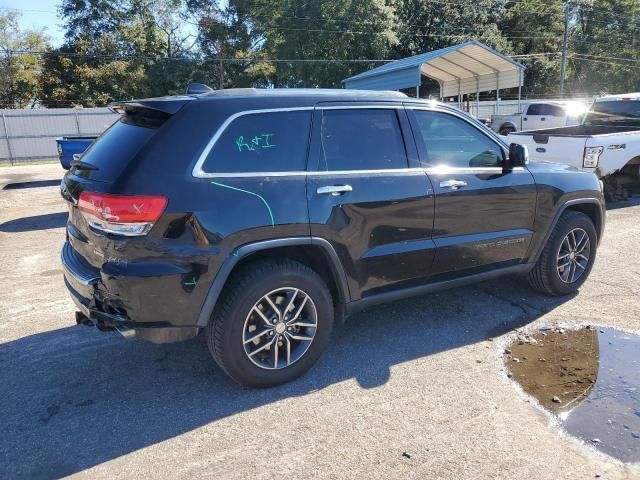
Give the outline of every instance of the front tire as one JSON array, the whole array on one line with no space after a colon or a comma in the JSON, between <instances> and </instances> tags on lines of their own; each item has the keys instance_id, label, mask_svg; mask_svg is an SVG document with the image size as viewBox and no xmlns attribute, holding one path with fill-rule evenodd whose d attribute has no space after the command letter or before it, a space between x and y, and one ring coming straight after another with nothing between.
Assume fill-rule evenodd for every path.
<instances>
[{"instance_id":1,"label":"front tire","mask_svg":"<svg viewBox=\"0 0 640 480\"><path fill-rule=\"evenodd\" d=\"M538 260L528 275L529 284L535 289L543 293L555 296L563 296L577 291L586 280L592 268L596 257L597 241L597 235L595 227L591 219L583 213L574 211L564 211L554 228Z\"/></svg>"},{"instance_id":2,"label":"front tire","mask_svg":"<svg viewBox=\"0 0 640 480\"><path fill-rule=\"evenodd\" d=\"M318 359L329 342L333 325L334 310L332 298L327 286L317 273L308 267L295 261L274 259L261 261L243 267L233 275L223 293L206 330L207 345L215 361L227 375L240 384L258 388L271 387L288 382L304 374Z\"/></svg>"}]
</instances>

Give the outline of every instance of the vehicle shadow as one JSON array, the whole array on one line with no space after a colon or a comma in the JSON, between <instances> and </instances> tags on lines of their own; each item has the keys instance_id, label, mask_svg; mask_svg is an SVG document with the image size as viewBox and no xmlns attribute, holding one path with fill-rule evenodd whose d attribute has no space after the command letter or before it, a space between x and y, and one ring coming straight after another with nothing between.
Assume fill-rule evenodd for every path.
<instances>
[{"instance_id":1,"label":"vehicle shadow","mask_svg":"<svg viewBox=\"0 0 640 480\"><path fill-rule=\"evenodd\" d=\"M183 344L153 345L138 340L124 341L116 333L102 333L92 328L77 326L27 336L0 346L0 406L3 422L0 438L0 478L57 478L75 473L241 412L261 407L288 397L302 396L339 382L355 379L363 389L378 386L388 382L394 365L483 341L527 324L569 299L551 299L532 293L522 278L510 278L377 307L354 317L336 329L331 345L316 366L302 378L280 387L263 390L251 390L232 383L213 363L202 337Z\"/></svg>"},{"instance_id":2,"label":"vehicle shadow","mask_svg":"<svg viewBox=\"0 0 640 480\"><path fill-rule=\"evenodd\" d=\"M0 224L0 232L11 233L15 233L42 230L54 228L60 228L65 226L68 218L68 212L61 212L18 218Z\"/></svg>"},{"instance_id":3,"label":"vehicle shadow","mask_svg":"<svg viewBox=\"0 0 640 480\"><path fill-rule=\"evenodd\" d=\"M54 179L50 180L43 180L22 182L10 183L6 184L3 188L3 190L25 189L30 188L48 187L60 185L61 179Z\"/></svg>"}]
</instances>

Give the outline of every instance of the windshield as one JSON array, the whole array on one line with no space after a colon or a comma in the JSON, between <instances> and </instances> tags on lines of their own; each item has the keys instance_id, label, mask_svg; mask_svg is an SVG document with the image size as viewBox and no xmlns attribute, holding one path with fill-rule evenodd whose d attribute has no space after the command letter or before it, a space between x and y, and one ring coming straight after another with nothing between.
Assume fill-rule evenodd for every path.
<instances>
[{"instance_id":1,"label":"windshield","mask_svg":"<svg viewBox=\"0 0 640 480\"><path fill-rule=\"evenodd\" d=\"M602 125L633 126L640 126L640 101L604 101L594 103L592 108L588 113L583 123L586 125Z\"/></svg>"}]
</instances>

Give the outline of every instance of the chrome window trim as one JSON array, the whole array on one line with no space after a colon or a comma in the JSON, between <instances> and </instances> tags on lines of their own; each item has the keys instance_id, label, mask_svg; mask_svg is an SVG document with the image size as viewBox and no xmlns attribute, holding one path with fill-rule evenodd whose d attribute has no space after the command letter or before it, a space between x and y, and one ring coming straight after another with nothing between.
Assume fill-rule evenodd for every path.
<instances>
[{"instance_id":1,"label":"chrome window trim","mask_svg":"<svg viewBox=\"0 0 640 480\"><path fill-rule=\"evenodd\" d=\"M407 109L431 111L435 111L456 116L489 138L495 140L470 122L462 115L445 108L435 108L425 105L385 105L369 104L367 105L323 105L307 107L294 107L248 110L237 112L226 119L209 141L200 155L192 171L192 176L196 178L250 178L281 177L357 175L397 174L409 172L422 172L428 175L467 174L491 174L502 173L502 167L452 167L446 166L424 167L410 167L399 169L350 170L338 171L290 171L268 172L205 172L202 167L212 149L217 141L232 122L238 118L246 115L295 111L358 109L393 109L398 110ZM513 171L521 171L524 167L515 167ZM498 145L504 150L506 149L499 143Z\"/></svg>"},{"instance_id":2,"label":"chrome window trim","mask_svg":"<svg viewBox=\"0 0 640 480\"><path fill-rule=\"evenodd\" d=\"M359 170L331 171L298 171L276 172L253 172L225 173L211 174L205 178L255 178L278 177L319 177L349 175L374 175L393 174L414 173L421 172L426 174L435 176L456 174L501 174L503 171L502 167L453 167L444 166L440 167L418 167L395 169ZM515 167L511 171L523 171L524 167Z\"/></svg>"}]
</instances>

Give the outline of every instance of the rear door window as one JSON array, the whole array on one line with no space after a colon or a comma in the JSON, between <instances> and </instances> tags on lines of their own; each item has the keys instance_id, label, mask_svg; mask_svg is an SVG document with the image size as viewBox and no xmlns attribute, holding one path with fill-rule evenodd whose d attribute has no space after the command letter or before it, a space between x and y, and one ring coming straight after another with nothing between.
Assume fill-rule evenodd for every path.
<instances>
[{"instance_id":1,"label":"rear door window","mask_svg":"<svg viewBox=\"0 0 640 480\"><path fill-rule=\"evenodd\" d=\"M296 111L263 112L242 115L234 119L226 128L214 144L203 165L203 170L208 173L241 173L296 172L305 170L310 132L311 110L300 110Z\"/></svg>"},{"instance_id":2,"label":"rear door window","mask_svg":"<svg viewBox=\"0 0 640 480\"><path fill-rule=\"evenodd\" d=\"M395 109L375 109L328 109L323 111L323 116L321 132L321 142L322 152L320 169L328 171L377 170L407 168L407 157L403 139Z\"/></svg>"}]
</instances>

